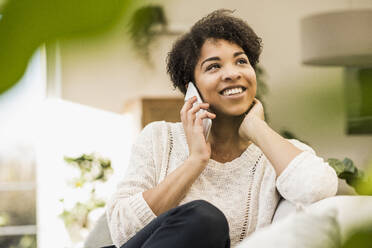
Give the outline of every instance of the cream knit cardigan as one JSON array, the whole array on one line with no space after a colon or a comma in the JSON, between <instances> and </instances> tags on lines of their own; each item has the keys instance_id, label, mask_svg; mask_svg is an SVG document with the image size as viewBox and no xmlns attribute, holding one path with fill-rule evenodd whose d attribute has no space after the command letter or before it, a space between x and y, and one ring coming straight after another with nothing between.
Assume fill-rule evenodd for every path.
<instances>
[{"instance_id":1,"label":"cream knit cardigan","mask_svg":"<svg viewBox=\"0 0 372 248\"><path fill-rule=\"evenodd\" d=\"M210 159L208 165L193 184L186 196L179 205L198 199L203 199L215 205L224 213L229 223L231 243L231 247L236 246L242 239L258 229L270 224L279 200L282 197L296 204L308 204L336 194L338 183L337 175L333 169L308 146L296 140L289 141L305 152L295 157L278 178L274 168L258 147L252 144L237 158L230 162L222 163ZM142 192L154 187L186 160L188 156L188 148L184 131L181 123L169 123L164 122L154 122L146 126L133 146L129 166L123 179L112 198L107 205L107 218L112 240L117 247L121 246L156 217L142 196Z\"/></svg>"}]
</instances>

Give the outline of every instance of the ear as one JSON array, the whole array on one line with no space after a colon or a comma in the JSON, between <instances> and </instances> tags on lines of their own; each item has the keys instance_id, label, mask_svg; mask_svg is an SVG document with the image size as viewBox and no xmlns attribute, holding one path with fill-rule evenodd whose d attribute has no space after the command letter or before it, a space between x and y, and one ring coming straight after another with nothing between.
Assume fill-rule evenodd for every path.
<instances>
[{"instance_id":1,"label":"ear","mask_svg":"<svg viewBox=\"0 0 372 248\"><path fill-rule=\"evenodd\" d=\"M188 87L189 83L185 83L187 84L185 86L187 91Z\"/></svg>"}]
</instances>

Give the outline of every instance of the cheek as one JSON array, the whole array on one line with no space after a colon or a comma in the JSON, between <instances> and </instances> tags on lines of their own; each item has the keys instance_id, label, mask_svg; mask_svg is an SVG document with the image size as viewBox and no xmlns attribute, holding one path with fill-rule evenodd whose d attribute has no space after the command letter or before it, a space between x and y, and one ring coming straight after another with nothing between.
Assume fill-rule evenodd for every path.
<instances>
[{"instance_id":1,"label":"cheek","mask_svg":"<svg viewBox=\"0 0 372 248\"><path fill-rule=\"evenodd\" d=\"M197 83L199 91L202 92L203 96L205 94L206 96L216 92L216 88L218 83L218 77L217 77L214 75L204 75L206 76L199 77Z\"/></svg>"},{"instance_id":2,"label":"cheek","mask_svg":"<svg viewBox=\"0 0 372 248\"><path fill-rule=\"evenodd\" d=\"M256 81L253 85L252 90L255 95L257 91L257 84Z\"/></svg>"},{"instance_id":3,"label":"cheek","mask_svg":"<svg viewBox=\"0 0 372 248\"><path fill-rule=\"evenodd\" d=\"M250 94L252 97L253 98L257 97L256 96L257 90L257 86L255 83L253 87L252 85L252 88L250 90Z\"/></svg>"},{"instance_id":4,"label":"cheek","mask_svg":"<svg viewBox=\"0 0 372 248\"><path fill-rule=\"evenodd\" d=\"M250 72L246 75L246 79L248 82L252 90L254 90L254 93L256 93L257 86L256 75L253 69L251 72Z\"/></svg>"}]
</instances>

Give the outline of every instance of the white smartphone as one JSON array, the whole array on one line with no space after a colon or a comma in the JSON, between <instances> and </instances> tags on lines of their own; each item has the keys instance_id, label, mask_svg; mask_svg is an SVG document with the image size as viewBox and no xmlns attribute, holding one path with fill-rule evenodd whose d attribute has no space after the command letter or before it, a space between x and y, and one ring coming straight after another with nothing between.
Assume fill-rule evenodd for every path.
<instances>
[{"instance_id":1,"label":"white smartphone","mask_svg":"<svg viewBox=\"0 0 372 248\"><path fill-rule=\"evenodd\" d=\"M191 82L189 82L186 93L185 98L185 102L189 100L191 98L195 96L197 97L197 101L195 102L193 106L198 103L203 103L201 96L200 96L198 91L194 84ZM206 118L204 119L203 120L203 131L205 139L207 139L209 135L212 124L212 120L210 118ZM201 109L195 114L197 115L202 113L206 111L207 110Z\"/></svg>"}]
</instances>

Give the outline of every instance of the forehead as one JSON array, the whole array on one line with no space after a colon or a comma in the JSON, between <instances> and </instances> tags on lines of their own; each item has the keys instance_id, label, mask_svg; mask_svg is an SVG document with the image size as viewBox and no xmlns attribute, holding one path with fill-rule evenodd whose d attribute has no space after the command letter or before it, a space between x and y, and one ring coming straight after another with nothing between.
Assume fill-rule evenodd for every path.
<instances>
[{"instance_id":1,"label":"forehead","mask_svg":"<svg viewBox=\"0 0 372 248\"><path fill-rule=\"evenodd\" d=\"M200 58L199 62L200 61L209 57L219 57L223 55L227 55L231 54L231 55L237 52L243 51L243 50L240 46L235 43L222 39L207 39L204 43L201 49Z\"/></svg>"}]
</instances>

